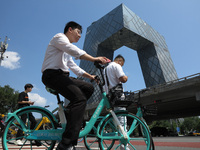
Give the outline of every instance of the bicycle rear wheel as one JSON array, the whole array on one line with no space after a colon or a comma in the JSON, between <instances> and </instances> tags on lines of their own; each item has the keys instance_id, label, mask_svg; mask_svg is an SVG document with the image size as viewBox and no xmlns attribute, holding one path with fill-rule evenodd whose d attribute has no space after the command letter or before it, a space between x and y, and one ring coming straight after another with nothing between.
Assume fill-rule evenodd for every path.
<instances>
[{"instance_id":1,"label":"bicycle rear wheel","mask_svg":"<svg viewBox=\"0 0 200 150\"><path fill-rule=\"evenodd\" d=\"M30 135L28 133L27 135L27 130L30 134L33 130L34 131L41 121L43 117L47 117L49 119L50 123L48 124L49 128L43 129L42 125L39 129L40 130L44 130L55 129L57 128L56 123L51 115L47 112L39 108L32 108L30 107L28 108L18 112L16 116L20 118L20 121L16 121L18 120L14 117L10 118L5 128L2 139L2 145L4 150L9 150L11 148L11 150L14 144L15 149L30 149L35 150L33 149L38 149L37 145L35 144L35 140L27 139L26 137ZM37 140L37 144L41 144L40 148L42 149L51 150L53 149L55 144L56 144L56 141L48 141L48 144L46 141L42 140ZM16 134L11 136L10 135L10 128L13 128L13 126L16 128L14 128L17 133L20 129L23 132L21 137L16 137ZM29 113L32 113L35 118L37 122L37 123L34 128L33 125L31 129L31 124L29 116ZM20 123L23 123L21 119L22 114L23 115L26 115L27 119L26 123L24 124L26 129L25 128L24 132L21 126ZM16 140L20 140L19 139L21 140L23 144L21 145L15 145Z\"/></svg>"},{"instance_id":2,"label":"bicycle rear wheel","mask_svg":"<svg viewBox=\"0 0 200 150\"><path fill-rule=\"evenodd\" d=\"M120 122L127 134L128 138L126 140L120 131L116 126L114 122L114 120L112 116L109 116L103 123L100 128L99 133L102 137L99 144L101 150L108 150L111 148L106 147L105 143L109 143L111 141L109 140L115 139L115 144L112 150L118 150L122 149L131 150L137 150L143 148L141 149L147 150L151 150L151 146L152 142L150 133L148 128L144 122L139 118L135 115L127 112L118 112L116 114ZM104 133L108 133L107 135Z\"/></svg>"}]
</instances>

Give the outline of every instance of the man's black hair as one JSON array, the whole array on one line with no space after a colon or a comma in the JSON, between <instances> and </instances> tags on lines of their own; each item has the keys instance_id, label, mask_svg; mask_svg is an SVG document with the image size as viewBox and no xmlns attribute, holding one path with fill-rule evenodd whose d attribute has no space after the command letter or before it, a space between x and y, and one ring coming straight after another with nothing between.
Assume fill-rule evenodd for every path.
<instances>
[{"instance_id":1,"label":"man's black hair","mask_svg":"<svg viewBox=\"0 0 200 150\"><path fill-rule=\"evenodd\" d=\"M124 63L125 61L125 60L123 56L119 54L119 55L116 56L114 60L118 59L119 58L123 59Z\"/></svg>"},{"instance_id":2,"label":"man's black hair","mask_svg":"<svg viewBox=\"0 0 200 150\"><path fill-rule=\"evenodd\" d=\"M33 88L33 85L31 84L26 84L24 87L25 91L27 88Z\"/></svg>"},{"instance_id":3,"label":"man's black hair","mask_svg":"<svg viewBox=\"0 0 200 150\"><path fill-rule=\"evenodd\" d=\"M64 35L68 30L70 26L72 29L74 29L78 28L81 32L82 34L82 26L77 23L73 21L71 21L67 23L64 29Z\"/></svg>"}]
</instances>

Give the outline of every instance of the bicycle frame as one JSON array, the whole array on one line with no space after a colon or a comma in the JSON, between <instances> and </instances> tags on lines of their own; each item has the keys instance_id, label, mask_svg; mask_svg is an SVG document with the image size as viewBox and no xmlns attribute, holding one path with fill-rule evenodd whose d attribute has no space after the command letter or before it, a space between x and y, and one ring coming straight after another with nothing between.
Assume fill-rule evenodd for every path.
<instances>
[{"instance_id":1,"label":"bicycle frame","mask_svg":"<svg viewBox=\"0 0 200 150\"><path fill-rule=\"evenodd\" d=\"M89 133L92 129L92 128L100 115L105 105L107 109L110 109L110 105L108 100L106 96L106 93L103 93L102 96L103 96L102 99L96 109L89 121L90 122L86 122L86 126L85 126L84 130L81 131L79 135L79 137L83 137Z\"/></svg>"},{"instance_id":2,"label":"bicycle frame","mask_svg":"<svg viewBox=\"0 0 200 150\"><path fill-rule=\"evenodd\" d=\"M39 124L38 125L35 130L38 130L42 125L46 123L50 123L50 121L47 117L43 117Z\"/></svg>"}]
</instances>

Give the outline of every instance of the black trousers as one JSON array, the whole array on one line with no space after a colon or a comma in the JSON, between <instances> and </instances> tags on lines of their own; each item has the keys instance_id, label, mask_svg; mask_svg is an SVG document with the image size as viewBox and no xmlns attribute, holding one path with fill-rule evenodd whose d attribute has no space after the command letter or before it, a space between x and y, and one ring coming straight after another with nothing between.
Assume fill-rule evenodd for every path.
<instances>
[{"instance_id":1,"label":"black trousers","mask_svg":"<svg viewBox=\"0 0 200 150\"><path fill-rule=\"evenodd\" d=\"M67 124L66 129L62 136L62 143L67 145L70 144L77 145L77 141L81 127L82 122L87 101L93 93L94 89L92 85L92 84L89 83L78 79L69 77L69 73L65 73L61 70L56 70L48 69L43 72L42 79L42 81L46 86L55 90L63 96L70 101L68 108L69 108L69 112L67 116Z\"/></svg>"},{"instance_id":2,"label":"black trousers","mask_svg":"<svg viewBox=\"0 0 200 150\"><path fill-rule=\"evenodd\" d=\"M29 120L31 123L30 129L34 129L37 123L35 119L35 118L32 113L28 113L28 115ZM22 130L18 130L16 137L19 138L19 136L21 140L22 139L23 133L23 131ZM21 117L21 120L25 123L26 123L27 115L27 114L23 114Z\"/></svg>"}]
</instances>

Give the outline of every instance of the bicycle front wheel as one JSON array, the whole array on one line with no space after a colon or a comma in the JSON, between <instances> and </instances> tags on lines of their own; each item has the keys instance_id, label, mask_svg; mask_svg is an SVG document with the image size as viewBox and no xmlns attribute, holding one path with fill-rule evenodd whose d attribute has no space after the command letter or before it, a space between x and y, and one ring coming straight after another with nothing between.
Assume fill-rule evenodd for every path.
<instances>
[{"instance_id":1,"label":"bicycle front wheel","mask_svg":"<svg viewBox=\"0 0 200 150\"><path fill-rule=\"evenodd\" d=\"M38 149L38 147L39 145L41 149L51 150L53 149L56 142L57 141L47 141L49 142L42 140L32 140L29 138L30 139L25 138L30 135L26 132L30 133L32 132L37 128L40 128L38 130L44 130L55 129L57 128L56 123L52 116L46 111L43 110L39 108L35 108L29 107L31 108L28 108L18 112L17 115L17 117L21 120L17 120L14 116L11 118L8 121L3 134L2 141L3 150L8 150L13 148L14 145L15 149L32 149L30 150ZM44 127L40 124L43 118L43 117L47 117L49 121L48 126L48 128L42 128ZM36 121L36 122L33 123L32 119L30 119L30 112L33 115ZM21 119L25 117L26 117L26 122L24 123ZM22 126L19 124L24 124L25 128L26 129L22 129ZM21 144L18 144L20 143L15 141L20 140L21 140ZM13 132L13 128L14 130L16 132ZM39 123L41 126L39 127ZM11 135L12 133L12 137Z\"/></svg>"},{"instance_id":2,"label":"bicycle front wheel","mask_svg":"<svg viewBox=\"0 0 200 150\"><path fill-rule=\"evenodd\" d=\"M90 131L90 133L85 136L84 137L84 141L85 147L88 149L86 150L91 150L96 149L97 146L98 148L98 143L99 139L96 135L96 127L92 127L94 128Z\"/></svg>"},{"instance_id":3,"label":"bicycle front wheel","mask_svg":"<svg viewBox=\"0 0 200 150\"><path fill-rule=\"evenodd\" d=\"M100 116L90 132L90 133L85 136L84 137L84 142L85 146L87 149L88 150L95 150L97 146L98 148L99 146L98 147L100 140L97 135L97 128L99 124L99 122L100 122L102 118L105 118L102 116ZM105 146L110 149L112 148L115 142L115 140L111 140L110 142L106 144L107 143L103 143L107 145Z\"/></svg>"},{"instance_id":4,"label":"bicycle front wheel","mask_svg":"<svg viewBox=\"0 0 200 150\"><path fill-rule=\"evenodd\" d=\"M146 150L151 150L151 136L148 128L144 122L139 118L135 115L127 112L118 112L116 114L119 121L127 135L127 138L125 138L121 132L117 126L116 128L116 124L112 116L110 116L105 120L100 128L99 133L100 134L102 138L100 140L99 145L101 150L109 150L110 148L106 146L107 145L104 143L108 143L111 141L109 140L115 139L115 145L112 149L118 150L122 149L131 150L137 150L141 149Z\"/></svg>"}]
</instances>

